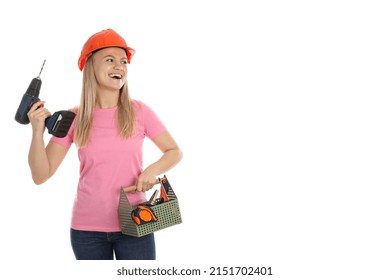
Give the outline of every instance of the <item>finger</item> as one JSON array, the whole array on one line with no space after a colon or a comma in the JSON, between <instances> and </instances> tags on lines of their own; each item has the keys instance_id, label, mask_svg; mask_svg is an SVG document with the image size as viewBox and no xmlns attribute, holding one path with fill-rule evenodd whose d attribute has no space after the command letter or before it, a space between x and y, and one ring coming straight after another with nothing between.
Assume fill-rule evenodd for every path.
<instances>
[{"instance_id":1,"label":"finger","mask_svg":"<svg viewBox=\"0 0 390 280\"><path fill-rule=\"evenodd\" d=\"M151 190L151 184L147 181L143 182L142 183L142 191L145 192L149 190L150 188Z\"/></svg>"},{"instance_id":2,"label":"finger","mask_svg":"<svg viewBox=\"0 0 390 280\"><path fill-rule=\"evenodd\" d=\"M49 111L47 109L41 108L31 113L29 116L31 118L40 120L45 119L51 115Z\"/></svg>"},{"instance_id":3,"label":"finger","mask_svg":"<svg viewBox=\"0 0 390 280\"><path fill-rule=\"evenodd\" d=\"M38 107L36 110L32 111L31 110L31 115L37 115L42 113L43 112L48 112L48 111L47 109L42 107Z\"/></svg>"},{"instance_id":4,"label":"finger","mask_svg":"<svg viewBox=\"0 0 390 280\"><path fill-rule=\"evenodd\" d=\"M38 107L44 107L44 105L45 101L39 101L35 103L34 103L31 108L30 111L31 112L35 111Z\"/></svg>"},{"instance_id":5,"label":"finger","mask_svg":"<svg viewBox=\"0 0 390 280\"><path fill-rule=\"evenodd\" d=\"M43 107L45 105L41 104L42 105L36 104L41 102L38 102L34 104L31 108L27 114L27 115L30 119L36 117L41 111L42 113ZM49 110L45 109L43 109L47 111Z\"/></svg>"},{"instance_id":6,"label":"finger","mask_svg":"<svg viewBox=\"0 0 390 280\"><path fill-rule=\"evenodd\" d=\"M157 179L153 179L155 180L138 180L136 184L137 190L138 191L146 192L154 187L154 185L159 183L159 180Z\"/></svg>"},{"instance_id":7,"label":"finger","mask_svg":"<svg viewBox=\"0 0 390 280\"><path fill-rule=\"evenodd\" d=\"M153 188L155 184L152 182L145 182L144 189L146 191L148 191Z\"/></svg>"},{"instance_id":8,"label":"finger","mask_svg":"<svg viewBox=\"0 0 390 280\"><path fill-rule=\"evenodd\" d=\"M129 187L125 187L124 190L126 192L131 193L135 193L137 190L136 186L127 186Z\"/></svg>"},{"instance_id":9,"label":"finger","mask_svg":"<svg viewBox=\"0 0 390 280\"><path fill-rule=\"evenodd\" d=\"M142 192L143 191L143 187L141 182L137 182L136 187L136 191Z\"/></svg>"}]
</instances>

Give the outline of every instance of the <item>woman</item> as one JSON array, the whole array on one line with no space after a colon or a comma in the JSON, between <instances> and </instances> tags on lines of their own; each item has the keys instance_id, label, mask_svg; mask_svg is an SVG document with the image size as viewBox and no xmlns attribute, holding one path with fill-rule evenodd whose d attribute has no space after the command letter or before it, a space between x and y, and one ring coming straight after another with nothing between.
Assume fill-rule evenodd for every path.
<instances>
[{"instance_id":1,"label":"woman","mask_svg":"<svg viewBox=\"0 0 390 280\"><path fill-rule=\"evenodd\" d=\"M127 84L127 66L136 51L128 47L124 39L111 28L92 35L83 46L78 65L83 74L82 94L79 106L75 111L76 117L66 137L62 138L52 137L46 147L43 138L45 126L44 121L51 114L44 106L44 100L34 104L28 114L33 129L31 145L28 158L33 180L37 184L42 184L54 174L66 155L72 143L76 144L80 161L80 176L73 208L71 227L71 243L76 259L114 259L114 254L116 259L155 259L155 247L153 234L138 238L122 234L117 213L119 197L121 187L135 185L136 189L128 195L129 202L134 205L146 200L145 192L152 188L156 182L156 177L174 167L182 159L182 153L172 136L151 108L139 101L130 99ZM142 144L145 136L151 139L162 152L162 157L143 170L142 165Z\"/></svg>"}]
</instances>

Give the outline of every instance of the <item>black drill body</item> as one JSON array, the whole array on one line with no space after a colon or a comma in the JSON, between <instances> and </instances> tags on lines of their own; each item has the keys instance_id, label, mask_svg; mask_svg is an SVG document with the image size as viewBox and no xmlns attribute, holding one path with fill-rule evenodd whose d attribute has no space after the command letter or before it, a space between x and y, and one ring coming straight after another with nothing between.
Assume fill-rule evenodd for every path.
<instances>
[{"instance_id":1,"label":"black drill body","mask_svg":"<svg viewBox=\"0 0 390 280\"><path fill-rule=\"evenodd\" d=\"M40 101L39 96L42 83L40 77L45 61L44 62L38 77L32 79L28 88L22 99L17 111L15 115L15 119L18 123L23 124L29 124L30 121L27 115L31 108L36 102ZM75 113L70 111L63 110L56 112L51 116L45 119L45 125L47 128L49 133L57 137L61 138L66 136L69 129L75 117Z\"/></svg>"},{"instance_id":2,"label":"black drill body","mask_svg":"<svg viewBox=\"0 0 390 280\"><path fill-rule=\"evenodd\" d=\"M33 104L39 101L40 101L39 96L40 90L42 83L40 77L36 77L38 78L33 78L25 94L24 94L15 116L15 120L20 123L23 124L29 124L30 122L28 117L27 114L31 108Z\"/></svg>"}]
</instances>

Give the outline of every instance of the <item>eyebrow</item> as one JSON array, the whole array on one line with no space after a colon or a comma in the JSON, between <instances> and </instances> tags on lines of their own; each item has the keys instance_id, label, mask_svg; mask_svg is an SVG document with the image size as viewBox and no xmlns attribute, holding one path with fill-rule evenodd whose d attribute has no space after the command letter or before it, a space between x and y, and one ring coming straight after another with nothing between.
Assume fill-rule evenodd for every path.
<instances>
[{"instance_id":1,"label":"eyebrow","mask_svg":"<svg viewBox=\"0 0 390 280\"><path fill-rule=\"evenodd\" d=\"M116 58L115 56L111 55L107 55L103 58L109 58L107 57ZM123 57L119 60L126 59L128 58L125 56Z\"/></svg>"}]
</instances>

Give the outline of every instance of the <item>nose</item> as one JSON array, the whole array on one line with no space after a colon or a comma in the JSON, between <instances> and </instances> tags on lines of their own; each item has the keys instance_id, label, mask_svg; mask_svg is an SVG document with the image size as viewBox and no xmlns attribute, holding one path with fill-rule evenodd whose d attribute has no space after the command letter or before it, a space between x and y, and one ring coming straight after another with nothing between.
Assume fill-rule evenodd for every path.
<instances>
[{"instance_id":1,"label":"nose","mask_svg":"<svg viewBox=\"0 0 390 280\"><path fill-rule=\"evenodd\" d=\"M116 63L114 66L114 69L120 70L124 70L122 69L124 68L122 63L118 62L120 63Z\"/></svg>"}]
</instances>

